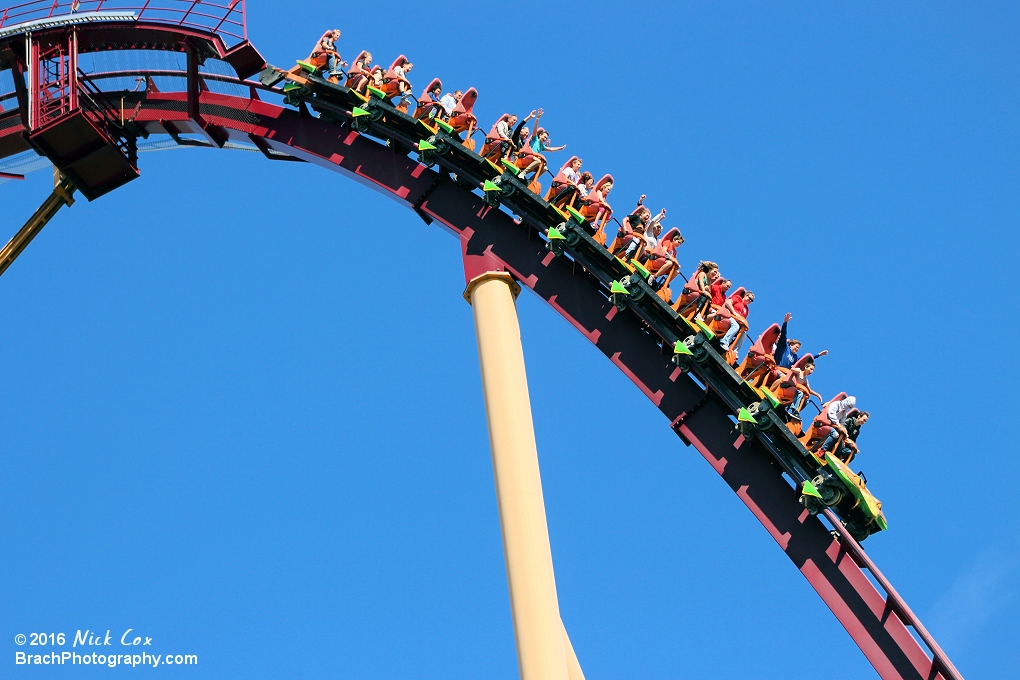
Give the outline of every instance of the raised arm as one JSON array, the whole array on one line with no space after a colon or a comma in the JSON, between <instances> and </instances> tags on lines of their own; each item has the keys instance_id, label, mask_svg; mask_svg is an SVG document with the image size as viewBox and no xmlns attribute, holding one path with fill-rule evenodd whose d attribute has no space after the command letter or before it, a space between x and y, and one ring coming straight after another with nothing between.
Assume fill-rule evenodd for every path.
<instances>
[{"instance_id":1,"label":"raised arm","mask_svg":"<svg viewBox=\"0 0 1020 680\"><path fill-rule=\"evenodd\" d=\"M788 312L784 317L779 338L777 342L775 351L773 357L778 364L780 362L787 349L787 329L789 321L792 319L792 314Z\"/></svg>"}]
</instances>

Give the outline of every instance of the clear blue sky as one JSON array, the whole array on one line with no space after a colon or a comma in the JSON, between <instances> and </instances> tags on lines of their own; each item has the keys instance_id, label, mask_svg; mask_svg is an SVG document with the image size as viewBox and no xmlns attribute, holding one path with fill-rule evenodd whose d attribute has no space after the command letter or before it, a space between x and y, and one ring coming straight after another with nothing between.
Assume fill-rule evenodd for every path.
<instances>
[{"instance_id":1,"label":"clear blue sky","mask_svg":"<svg viewBox=\"0 0 1020 680\"><path fill-rule=\"evenodd\" d=\"M143 155L141 179L92 204L81 201L54 221L0 280L3 448L0 619L4 677L99 677L100 670L11 671L17 633L133 628L154 638L155 651L199 654L200 666L162 672L187 678L515 678L517 671L471 314L463 299L458 245L449 235L363 187L310 165L271 163L242 152L179 150ZM1020 634L1015 377L1018 196L1018 6L1013 3L712 3L517 3L484 10L482 4L394 2L381 9L353 3L251 1L250 36L270 61L284 66L303 56L327 27L340 26L345 57L367 47L384 63L403 51L413 60L416 89L438 74L449 87L479 88L478 114L485 128L503 111L547 110L543 124L593 171L615 173L614 206L628 210L641 192L685 232L684 270L707 258L757 294L750 319L756 332L792 311L792 331L811 350L830 349L811 383L827 395L847 389L874 415L862 433L860 463L891 524L866 547L969 679L1017 677L1012 653ZM759 523L694 450L685 448L638 389L554 312L526 293L519 303L562 614L588 678L787 678L811 668L831 679L874 677L862 654ZM0 186L5 240L49 192L48 175Z\"/></svg>"}]
</instances>

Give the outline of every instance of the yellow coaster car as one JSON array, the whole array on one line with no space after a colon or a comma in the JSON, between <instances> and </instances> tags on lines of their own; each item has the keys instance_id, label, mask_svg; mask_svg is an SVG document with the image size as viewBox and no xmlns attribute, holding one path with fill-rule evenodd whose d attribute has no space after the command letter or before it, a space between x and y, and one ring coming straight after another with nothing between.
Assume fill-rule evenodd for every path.
<instances>
[{"instance_id":1,"label":"yellow coaster car","mask_svg":"<svg viewBox=\"0 0 1020 680\"><path fill-rule=\"evenodd\" d=\"M858 541L863 541L868 535L888 529L888 524L882 508L882 503L867 489L866 480L854 472L844 463L827 451L824 456L824 466L819 469L820 474L810 481L803 484L801 502L814 514L822 510L824 506L832 507L840 516L850 534Z\"/></svg>"}]
</instances>

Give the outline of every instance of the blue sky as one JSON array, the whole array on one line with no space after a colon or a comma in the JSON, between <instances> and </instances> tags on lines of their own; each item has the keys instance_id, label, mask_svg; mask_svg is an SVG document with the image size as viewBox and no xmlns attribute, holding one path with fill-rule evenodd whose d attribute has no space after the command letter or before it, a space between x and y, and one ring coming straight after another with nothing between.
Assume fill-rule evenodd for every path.
<instances>
[{"instance_id":1,"label":"blue sky","mask_svg":"<svg viewBox=\"0 0 1020 680\"><path fill-rule=\"evenodd\" d=\"M141 179L92 204L81 201L55 219L0 280L7 332L0 334L6 370L0 412L3 431L0 621L10 664L16 633L135 629L153 637L156 651L199 654L200 666L163 672L193 678L514 678L517 671L472 322L455 240L371 191L313 166L267 162L254 153L177 150L143 155ZM1015 498L1015 371L1018 193L1018 12L1016 4L650 3L519 3L499 9L506 22L487 20L480 4L391 2L385 11L301 1L249 5L249 35L270 62L284 65L304 56L323 30L338 24L345 57L367 47L384 63L403 52L413 60L416 88L438 74L449 87L479 88L478 115L486 128L500 113L545 107L544 126L594 171L615 173L614 207L627 211L641 193L688 237L680 258L688 273L699 259L715 259L726 276L757 293L749 321L757 332L789 311L807 350L828 348L811 383L827 396L847 389L874 415L862 433L859 463L885 507L891 530L866 542L870 553L968 678L1004 678L1016 672L1005 650L1020 637ZM588 678L786 677L817 666L830 678L874 677L864 657L756 519L694 450L685 448L635 386L553 311L525 293L519 304L562 615ZM4 229L11 235L49 191L48 175L0 185ZM69 678L101 671L64 668ZM19 667L24 677L53 677Z\"/></svg>"}]
</instances>

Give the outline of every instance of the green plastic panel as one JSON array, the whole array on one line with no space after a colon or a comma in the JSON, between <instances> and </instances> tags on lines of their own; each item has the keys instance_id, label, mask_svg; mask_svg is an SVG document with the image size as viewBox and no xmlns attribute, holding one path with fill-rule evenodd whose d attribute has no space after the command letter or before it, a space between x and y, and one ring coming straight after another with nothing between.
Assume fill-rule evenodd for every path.
<instances>
[{"instance_id":1,"label":"green plastic panel","mask_svg":"<svg viewBox=\"0 0 1020 680\"><path fill-rule=\"evenodd\" d=\"M585 222L585 218L575 209L571 206L567 206L566 209L569 214L579 223Z\"/></svg>"},{"instance_id":2,"label":"green plastic panel","mask_svg":"<svg viewBox=\"0 0 1020 680\"><path fill-rule=\"evenodd\" d=\"M702 320L695 318L695 322L702 332L703 332L707 335L710 340L716 338L715 334Z\"/></svg>"},{"instance_id":3,"label":"green plastic panel","mask_svg":"<svg viewBox=\"0 0 1020 680\"><path fill-rule=\"evenodd\" d=\"M815 497L820 499L821 495L811 481L804 481L802 487L801 491L803 495Z\"/></svg>"}]
</instances>

